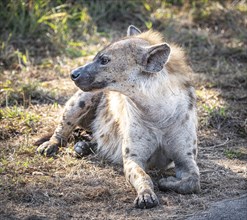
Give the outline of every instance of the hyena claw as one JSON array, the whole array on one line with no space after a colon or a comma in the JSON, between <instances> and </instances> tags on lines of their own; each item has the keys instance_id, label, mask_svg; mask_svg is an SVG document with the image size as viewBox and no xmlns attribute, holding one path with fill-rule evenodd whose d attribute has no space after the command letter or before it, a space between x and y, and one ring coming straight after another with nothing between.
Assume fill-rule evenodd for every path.
<instances>
[{"instance_id":1,"label":"hyena claw","mask_svg":"<svg viewBox=\"0 0 247 220\"><path fill-rule=\"evenodd\" d=\"M150 190L150 192L146 190L142 192L137 196L137 197L134 202L135 207L138 208L143 209L147 209L152 208L158 205L159 203L157 196Z\"/></svg>"},{"instance_id":2,"label":"hyena claw","mask_svg":"<svg viewBox=\"0 0 247 220\"><path fill-rule=\"evenodd\" d=\"M55 143L51 144L50 141L46 141L48 142L45 142L37 148L36 152L39 154L43 155L47 157L55 156L57 153L59 149L59 144Z\"/></svg>"}]
</instances>

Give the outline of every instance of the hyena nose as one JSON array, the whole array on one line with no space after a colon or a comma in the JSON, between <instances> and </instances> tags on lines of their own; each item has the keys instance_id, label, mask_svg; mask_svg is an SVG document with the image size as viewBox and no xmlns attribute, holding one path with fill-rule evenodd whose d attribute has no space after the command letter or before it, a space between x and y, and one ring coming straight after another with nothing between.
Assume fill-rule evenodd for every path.
<instances>
[{"instance_id":1,"label":"hyena nose","mask_svg":"<svg viewBox=\"0 0 247 220\"><path fill-rule=\"evenodd\" d=\"M72 80L76 80L80 75L80 71L81 73L80 69L77 69L73 70L71 74L71 78Z\"/></svg>"}]
</instances>

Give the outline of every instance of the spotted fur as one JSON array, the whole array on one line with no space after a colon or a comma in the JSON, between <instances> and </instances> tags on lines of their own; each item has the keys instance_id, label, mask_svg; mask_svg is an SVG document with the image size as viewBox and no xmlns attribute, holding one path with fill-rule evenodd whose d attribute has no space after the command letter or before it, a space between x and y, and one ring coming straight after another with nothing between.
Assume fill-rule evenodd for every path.
<instances>
[{"instance_id":1,"label":"spotted fur","mask_svg":"<svg viewBox=\"0 0 247 220\"><path fill-rule=\"evenodd\" d=\"M70 134L77 125L92 130L94 139L97 144L97 150L98 154L114 163L123 164L124 171L127 181L137 190L137 197L134 205L139 208L150 208L158 205L158 199L153 190L153 183L150 177L146 172L147 168L155 166L165 170L173 161L175 165L176 177L161 178L159 185L161 190L172 190L182 193L192 193L200 191L199 170L196 163L197 147L197 121L194 89L191 85L189 77L192 70L186 63L184 53L177 45L164 43L160 33L152 31L143 32L131 25L128 30L128 36L107 46L97 54L92 62L74 70L71 76L77 86L81 89L67 102L61 121L50 140L37 148L41 153L50 155L57 152L58 148L61 144L65 145Z\"/></svg>"}]
</instances>

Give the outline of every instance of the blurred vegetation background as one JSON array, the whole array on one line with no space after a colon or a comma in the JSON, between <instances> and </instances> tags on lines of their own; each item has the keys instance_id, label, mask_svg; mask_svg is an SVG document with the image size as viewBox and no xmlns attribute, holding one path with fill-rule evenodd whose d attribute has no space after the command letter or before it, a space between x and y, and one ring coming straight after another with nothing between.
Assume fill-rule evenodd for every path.
<instances>
[{"instance_id":1,"label":"blurred vegetation background","mask_svg":"<svg viewBox=\"0 0 247 220\"><path fill-rule=\"evenodd\" d=\"M0 3L0 43L1 47L0 58L0 68L15 68L32 64L34 65L42 63L42 58L63 55L73 58L88 55L92 53L86 46L90 44L97 44L99 37L113 38L114 34L124 31L129 24L133 24L142 29L148 29L153 28L162 31L166 30L168 38L171 38L177 25L176 20L181 20L185 23L196 22L198 27L203 26L211 27L213 22L216 33L225 29L221 25L227 25L228 29L232 29L240 40L246 40L246 30L241 29L239 25L243 20L242 14L246 12L246 6L245 1L237 1L219 0L215 1L205 0L112 0L21 0L17 1L13 0L2 0Z\"/></svg>"}]
</instances>

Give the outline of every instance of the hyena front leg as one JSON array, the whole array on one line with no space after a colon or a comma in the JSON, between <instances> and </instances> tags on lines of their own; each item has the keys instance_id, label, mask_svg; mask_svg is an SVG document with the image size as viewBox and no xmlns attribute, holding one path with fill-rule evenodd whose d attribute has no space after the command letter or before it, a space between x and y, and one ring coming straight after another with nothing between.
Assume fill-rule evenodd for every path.
<instances>
[{"instance_id":1,"label":"hyena front leg","mask_svg":"<svg viewBox=\"0 0 247 220\"><path fill-rule=\"evenodd\" d=\"M174 142L173 149L177 149L172 153L172 158L175 164L176 177L162 178L159 182L159 188L164 191L168 190L172 190L182 194L194 193L198 193L200 190L200 180L199 169L196 162L197 150L197 142L195 136L192 135L185 137L184 141L179 141L177 140Z\"/></svg>"},{"instance_id":2,"label":"hyena front leg","mask_svg":"<svg viewBox=\"0 0 247 220\"><path fill-rule=\"evenodd\" d=\"M138 142L134 141L133 142L123 146L123 154L124 170L125 176L127 180L135 189L138 195L134 202L135 207L144 209L145 208L151 208L157 206L159 203L158 199L154 191L153 183L149 175L145 171L147 161L151 156L155 150L152 146L156 146L146 142L146 139L151 140L147 137L138 137L139 141Z\"/></svg>"},{"instance_id":3,"label":"hyena front leg","mask_svg":"<svg viewBox=\"0 0 247 220\"><path fill-rule=\"evenodd\" d=\"M47 156L51 156L57 153L60 146L62 147L67 145L67 141L74 128L79 125L87 129L92 121L99 101L102 96L98 93L93 93L87 92L79 91L72 96L65 106L63 114L57 127L54 133L49 141L45 142L37 148L37 152L43 155Z\"/></svg>"}]
</instances>

